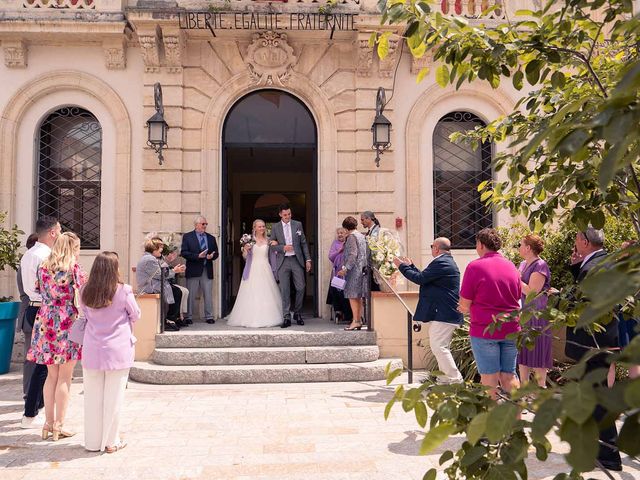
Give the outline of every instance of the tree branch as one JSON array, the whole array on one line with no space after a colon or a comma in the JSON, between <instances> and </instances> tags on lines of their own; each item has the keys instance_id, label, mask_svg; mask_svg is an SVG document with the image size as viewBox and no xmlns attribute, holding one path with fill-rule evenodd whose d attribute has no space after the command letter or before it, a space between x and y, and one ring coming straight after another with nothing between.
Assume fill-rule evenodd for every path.
<instances>
[{"instance_id":1,"label":"tree branch","mask_svg":"<svg viewBox=\"0 0 640 480\"><path fill-rule=\"evenodd\" d=\"M593 43L591 46L589 53L586 60L590 62L597 43L598 38L604 26L604 22L603 22L599 24L599 27L594 39Z\"/></svg>"}]
</instances>

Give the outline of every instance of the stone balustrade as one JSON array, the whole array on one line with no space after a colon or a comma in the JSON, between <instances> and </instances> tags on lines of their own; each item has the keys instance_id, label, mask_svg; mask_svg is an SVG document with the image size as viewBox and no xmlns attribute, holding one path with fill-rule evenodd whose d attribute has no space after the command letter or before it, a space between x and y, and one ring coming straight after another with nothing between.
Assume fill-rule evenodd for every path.
<instances>
[{"instance_id":1,"label":"stone balustrade","mask_svg":"<svg viewBox=\"0 0 640 480\"><path fill-rule=\"evenodd\" d=\"M434 6L434 10L440 12L445 15L456 16L462 16L468 18L478 18L480 17L492 19L502 19L506 18L503 0L441 0ZM483 16L483 12L495 6L495 8Z\"/></svg>"},{"instance_id":2,"label":"stone balustrade","mask_svg":"<svg viewBox=\"0 0 640 480\"><path fill-rule=\"evenodd\" d=\"M54 9L62 9L85 10L94 9L96 8L96 4L95 0L23 0L22 4L23 8L34 9L45 9L49 8Z\"/></svg>"}]
</instances>

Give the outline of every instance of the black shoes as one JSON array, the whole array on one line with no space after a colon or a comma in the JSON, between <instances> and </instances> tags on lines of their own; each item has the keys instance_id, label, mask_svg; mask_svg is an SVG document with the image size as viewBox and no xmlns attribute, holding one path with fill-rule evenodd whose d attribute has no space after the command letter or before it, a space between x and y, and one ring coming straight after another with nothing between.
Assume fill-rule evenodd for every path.
<instances>
[{"instance_id":1,"label":"black shoes","mask_svg":"<svg viewBox=\"0 0 640 480\"><path fill-rule=\"evenodd\" d=\"M285 315L283 321L282 325L281 323L281 328L286 328L291 326L291 316L289 315Z\"/></svg>"},{"instance_id":2,"label":"black shoes","mask_svg":"<svg viewBox=\"0 0 640 480\"><path fill-rule=\"evenodd\" d=\"M178 331L181 329L180 328L174 321L170 320L166 320L165 323L165 331Z\"/></svg>"},{"instance_id":3,"label":"black shoes","mask_svg":"<svg viewBox=\"0 0 640 480\"><path fill-rule=\"evenodd\" d=\"M207 318L206 323L211 324L215 324L215 320L213 319L208 319Z\"/></svg>"},{"instance_id":4,"label":"black shoes","mask_svg":"<svg viewBox=\"0 0 640 480\"><path fill-rule=\"evenodd\" d=\"M610 461L599 461L600 465L607 470L614 471L622 471L622 467L621 463L614 462Z\"/></svg>"},{"instance_id":5,"label":"black shoes","mask_svg":"<svg viewBox=\"0 0 640 480\"><path fill-rule=\"evenodd\" d=\"M294 316L295 322L296 320L297 325L301 326L304 325L304 321L303 321L301 316L299 313L295 313Z\"/></svg>"},{"instance_id":6,"label":"black shoes","mask_svg":"<svg viewBox=\"0 0 640 480\"><path fill-rule=\"evenodd\" d=\"M193 323L194 322L190 319L184 319L184 323L187 325L192 325Z\"/></svg>"}]
</instances>

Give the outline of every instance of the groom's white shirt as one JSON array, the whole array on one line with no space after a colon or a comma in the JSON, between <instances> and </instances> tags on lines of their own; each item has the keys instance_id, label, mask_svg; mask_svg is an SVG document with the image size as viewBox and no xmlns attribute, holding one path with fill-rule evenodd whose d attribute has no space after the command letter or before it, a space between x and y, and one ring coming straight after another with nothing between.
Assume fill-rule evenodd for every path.
<instances>
[{"instance_id":1,"label":"groom's white shirt","mask_svg":"<svg viewBox=\"0 0 640 480\"><path fill-rule=\"evenodd\" d=\"M289 223L281 222L283 227L284 236L285 236L286 245L293 245L293 239L291 229L291 221L287 222ZM285 256L295 256L295 251L290 251L292 252L285 252Z\"/></svg>"}]
</instances>

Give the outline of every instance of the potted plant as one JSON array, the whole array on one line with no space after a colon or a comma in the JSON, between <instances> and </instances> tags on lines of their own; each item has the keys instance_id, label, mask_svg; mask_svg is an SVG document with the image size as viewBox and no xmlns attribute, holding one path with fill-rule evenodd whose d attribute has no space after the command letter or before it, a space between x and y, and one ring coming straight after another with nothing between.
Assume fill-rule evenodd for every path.
<instances>
[{"instance_id":1,"label":"potted plant","mask_svg":"<svg viewBox=\"0 0 640 480\"><path fill-rule=\"evenodd\" d=\"M8 373L10 364L15 332L15 322L19 309L20 301L13 301L13 297L9 296L3 296L0 291L0 374ZM19 250L20 246L19 235L24 233L14 225L9 229L5 228L4 224L7 216L7 212L0 212L0 272L4 271L8 266L15 271L19 267L20 255Z\"/></svg>"}]
</instances>

